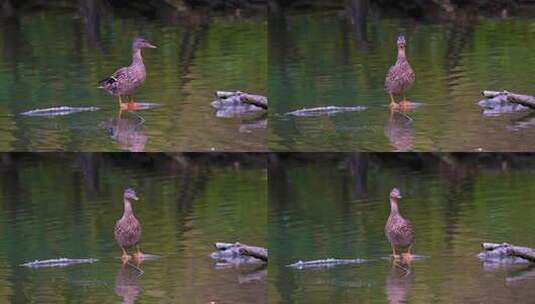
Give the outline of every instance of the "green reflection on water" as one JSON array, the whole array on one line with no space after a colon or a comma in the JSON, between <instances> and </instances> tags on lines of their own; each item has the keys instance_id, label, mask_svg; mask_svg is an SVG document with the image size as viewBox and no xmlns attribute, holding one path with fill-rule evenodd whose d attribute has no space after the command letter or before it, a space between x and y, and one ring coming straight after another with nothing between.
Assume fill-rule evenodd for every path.
<instances>
[{"instance_id":1,"label":"green reflection on water","mask_svg":"<svg viewBox=\"0 0 535 304\"><path fill-rule=\"evenodd\" d=\"M5 146L3 150L32 150L105 151L126 150L159 151L235 150L250 151L265 150L265 129L253 128L247 132L241 130L242 120L235 118L225 119L216 117L210 105L215 90L239 90L265 94L267 57L266 44L266 25L264 16L238 18L231 16L209 17L202 14L173 19L147 19L132 11L112 10L106 6L95 10L96 18L75 7L71 9L47 9L29 12L23 11L10 18L2 19L0 35L0 52L3 58L0 64L0 87L4 88L0 100L0 140ZM161 104L159 108L140 112L146 123L136 131L132 125L122 133L133 133L141 144L134 148L123 140L111 137L101 124L117 116L117 100L96 87L98 82L120 67L130 63L132 38L140 34L159 47L143 51L148 76L144 85L134 93L136 100ZM45 118L17 116L22 112L38 108L46 108L60 105L78 107L97 106L101 111L75 114L63 117ZM131 125L137 121L131 118Z\"/></svg>"},{"instance_id":2,"label":"green reflection on water","mask_svg":"<svg viewBox=\"0 0 535 304\"><path fill-rule=\"evenodd\" d=\"M102 155L98 154L76 155L2 155L0 190L0 283L0 298L15 302L64 302L99 303L136 298L141 303L160 301L203 303L212 301L249 302L253 299L265 299L265 284L262 279L241 282L262 272L261 265L246 265L238 268L216 269L215 263L209 256L214 241L232 242L237 241L266 246L267 233L266 220L266 173L262 154L247 162L240 159L222 164L213 160L193 159L183 166L162 155ZM122 213L122 191L126 184L134 187L140 199L134 206L134 210L143 228L141 247L147 253L161 256L157 260L144 262L140 266L145 273L141 276L134 268L128 267L122 272L119 259L120 251L113 238L113 226ZM23 262L60 257L80 258L85 257L99 258L99 263L73 266L65 268L29 269L18 266ZM245 285L248 293L242 292Z\"/></svg>"},{"instance_id":3,"label":"green reflection on water","mask_svg":"<svg viewBox=\"0 0 535 304\"><path fill-rule=\"evenodd\" d=\"M423 163L413 156L362 155L349 157L343 156L312 154L297 160L282 157L270 172L269 205L269 242L271 258L269 272L268 296L272 303L407 303L508 303L513 296L517 301L527 303L533 295L533 276L523 275L531 269L525 265L503 266L496 264L482 264L475 255L479 252L481 241L508 242L532 246L535 242L530 228L535 209L533 184L534 166L526 163L529 157L512 165L510 160L501 161L498 157L493 160L479 162L476 157L467 160L457 159L450 167L428 155ZM384 227L389 211L388 194L393 186L399 186L404 197L400 204L401 214L412 221L416 236L413 253L429 258L413 261L409 275L391 264L386 258L392 252L384 234ZM296 270L285 266L300 261L330 258L369 258L369 263L328 268Z\"/></svg>"},{"instance_id":4,"label":"green reflection on water","mask_svg":"<svg viewBox=\"0 0 535 304\"><path fill-rule=\"evenodd\" d=\"M272 150L311 151L473 151L480 148L486 151L533 150L533 141L526 142L525 138L535 138L531 115L526 118L526 113L496 117L483 117L478 103L481 90L510 88L511 91L530 92L533 88L531 77L535 56L531 50L535 46L532 38L534 20L522 17L496 18L462 18L445 23L437 20L432 23L410 19L388 17L378 12L361 24L342 10L301 14L285 13L270 17L269 62L268 90L271 98L269 144ZM396 61L395 39L400 32L407 37L407 56L416 74L416 83L408 93L408 98L423 105L409 114L413 121L391 119L386 107L390 99L384 91L384 81L387 70ZM331 105L340 106L368 106L366 111L341 114L329 117L291 117L283 114L293 110Z\"/></svg>"}]
</instances>

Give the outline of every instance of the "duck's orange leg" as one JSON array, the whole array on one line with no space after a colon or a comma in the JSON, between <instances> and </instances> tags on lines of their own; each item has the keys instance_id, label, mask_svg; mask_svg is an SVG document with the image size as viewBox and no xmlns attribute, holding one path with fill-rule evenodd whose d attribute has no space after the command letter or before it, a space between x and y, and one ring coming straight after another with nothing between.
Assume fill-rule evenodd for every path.
<instances>
[{"instance_id":1,"label":"duck's orange leg","mask_svg":"<svg viewBox=\"0 0 535 304\"><path fill-rule=\"evenodd\" d=\"M396 252L395 248L393 244L391 244L392 252L392 258L395 260L399 258L399 257L396 253Z\"/></svg>"},{"instance_id":2,"label":"duck's orange leg","mask_svg":"<svg viewBox=\"0 0 535 304\"><path fill-rule=\"evenodd\" d=\"M404 100L400 101L400 105L403 110L408 110L410 105L410 102L407 100L405 95L403 95L403 99Z\"/></svg>"},{"instance_id":3,"label":"duck's orange leg","mask_svg":"<svg viewBox=\"0 0 535 304\"><path fill-rule=\"evenodd\" d=\"M125 264L132 258L127 252L124 248L124 247L121 246L121 247L123 254L121 257L121 262L122 260L123 264Z\"/></svg>"},{"instance_id":4,"label":"duck's orange leg","mask_svg":"<svg viewBox=\"0 0 535 304\"><path fill-rule=\"evenodd\" d=\"M136 110L137 108L137 104L135 103L133 98L132 95L126 95L128 96L128 100L120 105L120 109L123 110Z\"/></svg>"},{"instance_id":5,"label":"duck's orange leg","mask_svg":"<svg viewBox=\"0 0 535 304\"><path fill-rule=\"evenodd\" d=\"M396 102L394 97L392 93L389 93L390 97L390 101L391 101L389 105L390 109L393 110L397 109L398 108L398 104Z\"/></svg>"},{"instance_id":6,"label":"duck's orange leg","mask_svg":"<svg viewBox=\"0 0 535 304\"><path fill-rule=\"evenodd\" d=\"M410 246L409 247L407 253L403 254L403 259L407 261L411 261L413 258L412 254L411 253L411 249L412 245Z\"/></svg>"},{"instance_id":7,"label":"duck's orange leg","mask_svg":"<svg viewBox=\"0 0 535 304\"><path fill-rule=\"evenodd\" d=\"M127 101L123 103L122 101L120 104L120 110L128 110L130 108L130 104L131 104L127 99Z\"/></svg>"},{"instance_id":8,"label":"duck's orange leg","mask_svg":"<svg viewBox=\"0 0 535 304\"><path fill-rule=\"evenodd\" d=\"M140 247L139 245L136 245L136 251L133 255L134 258L139 261L142 260L143 260L144 256L145 255L141 252Z\"/></svg>"},{"instance_id":9,"label":"duck's orange leg","mask_svg":"<svg viewBox=\"0 0 535 304\"><path fill-rule=\"evenodd\" d=\"M121 95L118 95L119 108L120 107L121 108L123 103L122 100Z\"/></svg>"}]
</instances>

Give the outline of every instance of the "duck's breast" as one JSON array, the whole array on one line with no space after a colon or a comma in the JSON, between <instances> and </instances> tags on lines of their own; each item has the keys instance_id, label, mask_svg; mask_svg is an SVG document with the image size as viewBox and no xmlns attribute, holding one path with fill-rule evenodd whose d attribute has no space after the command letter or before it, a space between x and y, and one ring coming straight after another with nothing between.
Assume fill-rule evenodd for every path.
<instances>
[{"instance_id":1,"label":"duck's breast","mask_svg":"<svg viewBox=\"0 0 535 304\"><path fill-rule=\"evenodd\" d=\"M401 94L407 90L411 87L415 80L415 74L410 65L407 61L398 62L393 66L390 69L385 80L385 89L388 93L397 94Z\"/></svg>"},{"instance_id":2,"label":"duck's breast","mask_svg":"<svg viewBox=\"0 0 535 304\"><path fill-rule=\"evenodd\" d=\"M127 216L129 217L124 217L117 221L115 226L114 233L115 238L119 245L125 247L129 247L134 245L138 243L141 235L141 227L138 220L133 216Z\"/></svg>"},{"instance_id":3,"label":"duck's breast","mask_svg":"<svg viewBox=\"0 0 535 304\"><path fill-rule=\"evenodd\" d=\"M412 244L414 237L411 223L400 216L390 216L385 227L385 234L390 243L397 247L406 247Z\"/></svg>"}]
</instances>

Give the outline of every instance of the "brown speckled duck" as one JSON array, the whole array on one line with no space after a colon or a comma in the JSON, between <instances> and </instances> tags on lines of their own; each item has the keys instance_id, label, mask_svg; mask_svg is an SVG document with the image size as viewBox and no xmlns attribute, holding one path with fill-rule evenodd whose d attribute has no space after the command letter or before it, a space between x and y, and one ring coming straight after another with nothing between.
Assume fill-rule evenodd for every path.
<instances>
[{"instance_id":1,"label":"brown speckled duck","mask_svg":"<svg viewBox=\"0 0 535 304\"><path fill-rule=\"evenodd\" d=\"M399 36L397 40L397 45L398 51L396 63L390 68L386 76L385 83L385 90L389 93L391 101L390 108L406 107L408 103L404 94L415 82L415 74L408 61L405 53L406 41L404 36ZM403 100L397 103L393 95L403 95Z\"/></svg>"},{"instance_id":2,"label":"brown speckled duck","mask_svg":"<svg viewBox=\"0 0 535 304\"><path fill-rule=\"evenodd\" d=\"M396 253L396 249L401 250L407 250L406 257L411 258L411 249L414 239L414 234L411 223L400 215L398 207L398 202L402 197L398 188L393 188L390 194L390 214L385 226L385 234L391 245L394 259L399 257Z\"/></svg>"},{"instance_id":3,"label":"brown speckled duck","mask_svg":"<svg viewBox=\"0 0 535 304\"><path fill-rule=\"evenodd\" d=\"M128 104L123 104L121 96L127 96L131 97L131 95L135 89L142 85L146 77L146 71L141 52L141 48L155 48L157 47L151 44L143 38L139 37L134 39L132 46L132 62L129 66L120 68L110 76L104 79L99 82L99 88L102 88L110 94L118 97L119 102L119 106L121 109L128 108ZM130 102L134 101L130 97Z\"/></svg>"},{"instance_id":4,"label":"brown speckled duck","mask_svg":"<svg viewBox=\"0 0 535 304\"><path fill-rule=\"evenodd\" d=\"M134 258L139 260L143 258L143 254L141 252L138 244L140 239L142 230L139 222L135 216L132 208L132 204L131 200L138 200L134 189L128 188L124 190L123 198L124 208L122 217L115 223L114 234L116 240L123 252L121 259L125 264L130 258L127 252L127 248L134 246L136 246L136 253L133 254Z\"/></svg>"}]
</instances>

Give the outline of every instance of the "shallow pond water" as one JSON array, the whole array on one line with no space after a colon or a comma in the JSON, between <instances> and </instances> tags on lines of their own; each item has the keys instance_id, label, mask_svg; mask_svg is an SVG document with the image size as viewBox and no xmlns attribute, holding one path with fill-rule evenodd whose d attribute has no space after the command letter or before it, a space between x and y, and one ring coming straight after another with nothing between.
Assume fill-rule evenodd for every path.
<instances>
[{"instance_id":1,"label":"shallow pond water","mask_svg":"<svg viewBox=\"0 0 535 304\"><path fill-rule=\"evenodd\" d=\"M488 116L482 114L482 108L477 105L482 90L506 90L529 94L533 94L532 76L535 64L534 42L531 38L535 30L534 19L526 17L513 17L499 18L464 16L448 22L415 20L376 12L363 20L355 20L343 10L301 13L289 12L276 13L269 17L269 50L268 89L271 103L268 141L270 149L280 151L530 151L535 147L535 126L532 112L526 112ZM384 89L384 81L387 70L396 60L396 38L400 33L406 35L408 59L416 74L415 86L406 94L409 99L421 105L405 116L397 115L391 117L388 108L389 98ZM324 106L366 106L366 111L342 113L330 116L296 117L285 114L298 109Z\"/></svg>"},{"instance_id":2,"label":"shallow pond water","mask_svg":"<svg viewBox=\"0 0 535 304\"><path fill-rule=\"evenodd\" d=\"M261 303L266 297L265 280L268 272L262 264L251 264L238 267L218 267L210 255L215 241L233 242L237 240L266 247L266 173L261 159L243 162L238 159L227 165L204 160L190 162L185 167L163 156L104 155L94 154L60 156L54 154L37 156L20 155L2 156L0 190L0 303L69 303L210 303ZM122 267L120 259L121 252L113 237L113 226L122 213L122 191L126 184L134 187L140 200L135 202L134 210L143 228L141 246L145 253L160 256L141 263L142 274L133 266ZM94 264L82 264L61 268L45 268L31 269L19 265L28 261L51 259L60 257L100 259Z\"/></svg>"},{"instance_id":3,"label":"shallow pond water","mask_svg":"<svg viewBox=\"0 0 535 304\"><path fill-rule=\"evenodd\" d=\"M535 243L531 227L535 210L534 165L508 167L508 160L498 160L492 165L481 166L476 162L459 162L453 167L446 165L423 165L409 156L391 157L383 155L352 157L307 156L308 161L287 160L282 157L270 170L268 223L270 254L268 296L271 303L512 303L531 303L535 294L533 268L529 264L505 265L481 262L476 255L481 251L480 242L505 242L532 247ZM388 258L392 251L384 235L384 226L389 213L388 194L393 186L399 186L403 197L400 203L400 214L412 221L416 237L413 254L423 257L401 267L409 268L410 272L391 264ZM367 259L365 263L330 267L296 269L285 266L301 260L306 261L326 258Z\"/></svg>"},{"instance_id":4,"label":"shallow pond water","mask_svg":"<svg viewBox=\"0 0 535 304\"><path fill-rule=\"evenodd\" d=\"M216 116L215 110L210 106L216 90L240 90L265 95L266 67L266 24L264 16L209 16L204 13L193 13L188 17L174 16L172 10L164 10L158 13L168 15L147 17L134 10L113 9L100 1L86 1L101 4L90 9L80 4L65 2L42 9L17 11L11 16L2 18L0 25L0 88L0 147L2 151L202 151L210 150L241 151L265 151L265 129L261 115L224 118ZM147 71L147 81L133 94L136 101L156 103L159 107L136 112L145 121L140 124L140 118L131 113L123 113L121 122L116 121L111 132L107 124L118 117L117 99L97 88L99 82L120 67L130 64L132 39L136 36L143 36L159 48L142 50ZM99 107L98 111L51 117L27 117L19 114L27 111L58 106L83 107Z\"/></svg>"}]
</instances>

